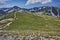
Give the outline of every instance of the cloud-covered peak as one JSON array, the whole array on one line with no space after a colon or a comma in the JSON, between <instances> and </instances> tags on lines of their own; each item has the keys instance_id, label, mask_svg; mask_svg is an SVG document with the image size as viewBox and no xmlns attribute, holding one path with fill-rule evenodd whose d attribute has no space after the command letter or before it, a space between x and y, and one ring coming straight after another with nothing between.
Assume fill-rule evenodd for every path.
<instances>
[{"instance_id":1,"label":"cloud-covered peak","mask_svg":"<svg viewBox=\"0 0 60 40\"><path fill-rule=\"evenodd\" d=\"M26 5L38 3L38 2L42 4L46 4L47 3L52 2L52 0L28 0L26 4Z\"/></svg>"}]
</instances>

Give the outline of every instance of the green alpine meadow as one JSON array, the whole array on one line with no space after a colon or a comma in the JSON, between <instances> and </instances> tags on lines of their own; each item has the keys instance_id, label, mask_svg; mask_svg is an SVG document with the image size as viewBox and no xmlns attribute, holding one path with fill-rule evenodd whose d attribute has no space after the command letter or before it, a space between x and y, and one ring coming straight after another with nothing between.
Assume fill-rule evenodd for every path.
<instances>
[{"instance_id":1,"label":"green alpine meadow","mask_svg":"<svg viewBox=\"0 0 60 40\"><path fill-rule=\"evenodd\" d=\"M14 18L15 16L14 17L15 13L12 13L8 15L5 17L6 19L9 18L13 18L14 19L10 25L11 26L6 27L6 30L12 31L16 30L14 31L34 31L32 32L36 31L49 32L53 32L51 31L56 32L60 32L60 19L55 17L41 14L31 13L19 12L16 13L16 18ZM13 15L12 16L12 14L13 14Z\"/></svg>"}]
</instances>

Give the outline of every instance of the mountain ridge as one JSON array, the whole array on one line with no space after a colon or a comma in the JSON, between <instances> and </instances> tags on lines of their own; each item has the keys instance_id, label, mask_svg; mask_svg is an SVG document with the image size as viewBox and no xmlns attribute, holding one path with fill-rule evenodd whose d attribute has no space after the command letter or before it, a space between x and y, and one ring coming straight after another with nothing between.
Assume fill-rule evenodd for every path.
<instances>
[{"instance_id":1,"label":"mountain ridge","mask_svg":"<svg viewBox=\"0 0 60 40\"><path fill-rule=\"evenodd\" d=\"M48 15L53 16L60 17L60 8L56 7L43 6L41 7L34 7L29 9L23 8L21 8L17 6L12 6L14 7L6 8L1 8L0 10L2 10L6 12L6 13L17 12L31 12L33 13L44 12L42 13Z\"/></svg>"}]
</instances>

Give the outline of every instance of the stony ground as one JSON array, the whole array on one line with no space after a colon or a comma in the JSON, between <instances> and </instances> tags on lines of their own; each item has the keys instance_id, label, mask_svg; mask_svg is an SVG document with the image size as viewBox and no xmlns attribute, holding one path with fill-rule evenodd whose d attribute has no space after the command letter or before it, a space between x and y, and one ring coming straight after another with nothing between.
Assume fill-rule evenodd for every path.
<instances>
[{"instance_id":1,"label":"stony ground","mask_svg":"<svg viewBox=\"0 0 60 40\"><path fill-rule=\"evenodd\" d=\"M0 40L60 40L60 36L55 36L57 35L52 36L54 35L49 35L49 33L46 33L42 32L44 33L34 32L29 31L31 32L22 32L10 31L2 31L1 29L0 34ZM52 34L54 34L53 32Z\"/></svg>"}]
</instances>

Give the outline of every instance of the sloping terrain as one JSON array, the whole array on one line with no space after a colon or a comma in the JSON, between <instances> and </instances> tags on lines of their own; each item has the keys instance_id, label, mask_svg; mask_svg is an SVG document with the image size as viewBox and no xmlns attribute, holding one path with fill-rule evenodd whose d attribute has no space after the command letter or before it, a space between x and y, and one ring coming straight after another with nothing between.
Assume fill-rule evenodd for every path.
<instances>
[{"instance_id":1,"label":"sloping terrain","mask_svg":"<svg viewBox=\"0 0 60 40\"><path fill-rule=\"evenodd\" d=\"M16 20L14 20L12 24L8 27L7 26L7 30L11 30L14 31L12 30L20 31L29 30L36 31L34 30L39 31L44 31L48 32L51 31L56 32L60 32L60 19L58 18L52 17L54 16L41 15L42 14L38 15L36 14L32 14L21 12L23 13L16 13L16 17L17 15Z\"/></svg>"},{"instance_id":2,"label":"sloping terrain","mask_svg":"<svg viewBox=\"0 0 60 40\"><path fill-rule=\"evenodd\" d=\"M1 39L6 40L60 40L60 19L55 17L41 14L33 13L19 12L15 13L10 13L6 15L3 19L3 20L0 21L0 40L3 40ZM15 17L16 17L16 18L15 19ZM2 29L2 30L1 31L1 29Z\"/></svg>"}]
</instances>

